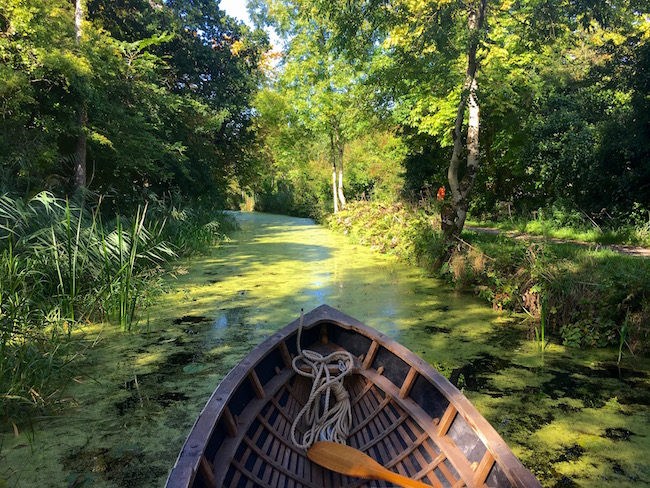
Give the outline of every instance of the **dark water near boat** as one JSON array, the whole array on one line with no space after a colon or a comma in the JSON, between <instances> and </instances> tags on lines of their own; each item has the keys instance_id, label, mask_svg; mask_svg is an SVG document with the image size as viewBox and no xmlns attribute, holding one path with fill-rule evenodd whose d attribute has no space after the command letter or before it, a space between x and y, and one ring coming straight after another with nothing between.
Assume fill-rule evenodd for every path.
<instances>
[{"instance_id":1,"label":"dark water near boat","mask_svg":"<svg viewBox=\"0 0 650 488\"><path fill-rule=\"evenodd\" d=\"M239 214L241 231L209 256L176 266L169 293L159 298L136 334L125 334L111 326L96 325L85 331L87 343L96 343L79 365L83 384L73 384L67 392L69 404L60 415L38 420L16 438L6 425L0 444L0 486L8 486L161 487L191 426L211 392L230 369L258 343L306 310L326 303L373 326L408 347L435 366L463 391L545 486L641 486L650 484L650 362L643 358L625 358L619 369L616 364L618 351L574 351L551 343L541 355L520 319L499 315L473 296L458 295L439 280L354 244L306 220L261 214Z\"/></svg>"}]
</instances>

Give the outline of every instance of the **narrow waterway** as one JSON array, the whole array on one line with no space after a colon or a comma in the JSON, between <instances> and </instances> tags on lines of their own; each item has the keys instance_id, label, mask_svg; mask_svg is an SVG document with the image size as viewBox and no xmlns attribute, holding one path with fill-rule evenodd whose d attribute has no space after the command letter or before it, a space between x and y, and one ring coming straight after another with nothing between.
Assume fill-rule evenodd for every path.
<instances>
[{"instance_id":1,"label":"narrow waterway","mask_svg":"<svg viewBox=\"0 0 650 488\"><path fill-rule=\"evenodd\" d=\"M474 297L458 294L437 279L355 245L306 219L247 213L237 215L241 229L211 255L174 266L168 293L158 298L136 333L126 334L110 326L95 326L84 331L88 348L79 364L79 382L70 386L60 414L39 420L15 437L10 426L4 428L0 448L0 486L30 486L162 487L186 436L209 395L228 371L256 345L305 310L327 303L389 335L430 362L461 388L545 486L612 486L650 484L650 368L646 358L627 358L617 367L617 351L577 352L552 343L541 354L520 320L502 316Z\"/></svg>"}]
</instances>

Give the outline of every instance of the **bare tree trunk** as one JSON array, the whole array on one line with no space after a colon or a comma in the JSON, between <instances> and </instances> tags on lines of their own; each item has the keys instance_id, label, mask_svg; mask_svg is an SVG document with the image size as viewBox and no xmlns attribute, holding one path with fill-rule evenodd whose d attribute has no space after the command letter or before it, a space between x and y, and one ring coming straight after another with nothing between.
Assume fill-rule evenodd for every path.
<instances>
[{"instance_id":1,"label":"bare tree trunk","mask_svg":"<svg viewBox=\"0 0 650 488\"><path fill-rule=\"evenodd\" d=\"M82 5L80 0L75 0L75 36L77 47L80 44L82 35L83 13Z\"/></svg>"},{"instance_id":2,"label":"bare tree trunk","mask_svg":"<svg viewBox=\"0 0 650 488\"><path fill-rule=\"evenodd\" d=\"M86 186L87 180L87 167L86 163L87 143L87 136L85 131L87 120L87 111L84 103L82 102L77 112L78 119L77 120L79 132L77 138L75 155L74 160L74 178L75 190Z\"/></svg>"},{"instance_id":3,"label":"bare tree trunk","mask_svg":"<svg viewBox=\"0 0 650 488\"><path fill-rule=\"evenodd\" d=\"M86 186L87 180L87 165L86 161L87 147L86 124L87 126L87 110L85 102L82 98L77 109L77 122L78 132L74 162L74 184L76 189ZM82 37L83 17L82 0L75 0L75 36L77 48L81 42Z\"/></svg>"},{"instance_id":4,"label":"bare tree trunk","mask_svg":"<svg viewBox=\"0 0 650 488\"><path fill-rule=\"evenodd\" d=\"M338 213L338 201L337 192L336 173L336 169L337 168L333 167L332 178L333 193L334 213Z\"/></svg>"},{"instance_id":5,"label":"bare tree trunk","mask_svg":"<svg viewBox=\"0 0 650 488\"><path fill-rule=\"evenodd\" d=\"M335 126L335 142L338 155L339 181L338 179L338 198L340 202L340 208L343 209L346 204L346 199L344 194L343 185L343 164L344 146L344 142L341 136L340 132L340 128L337 122Z\"/></svg>"},{"instance_id":6,"label":"bare tree trunk","mask_svg":"<svg viewBox=\"0 0 650 488\"><path fill-rule=\"evenodd\" d=\"M335 148L334 137L333 133L330 133L330 156L332 167L332 186L333 192L334 214L338 213L338 206L337 185L336 162L336 153Z\"/></svg>"},{"instance_id":7,"label":"bare tree trunk","mask_svg":"<svg viewBox=\"0 0 650 488\"><path fill-rule=\"evenodd\" d=\"M454 143L452 155L448 171L448 179L452 195L451 204L443 204L441 226L442 230L448 243L452 242L462 231L467 214L469 198L477 176L479 165L479 107L476 94L478 87L476 76L478 65L476 55L479 43L479 36L487 6L487 0L479 0L478 11L473 4L469 13L468 28L470 35L470 42L468 48L468 62L465 81L458 107L455 126L452 132L452 136ZM468 129L466 142L467 154L466 172L459 182L460 161L464 148L462 137L462 126L466 108L469 109Z\"/></svg>"},{"instance_id":8,"label":"bare tree trunk","mask_svg":"<svg viewBox=\"0 0 650 488\"><path fill-rule=\"evenodd\" d=\"M338 191L338 196L340 203L341 209L345 208L346 204L346 200L343 189L343 170L341 169L339 170Z\"/></svg>"}]
</instances>

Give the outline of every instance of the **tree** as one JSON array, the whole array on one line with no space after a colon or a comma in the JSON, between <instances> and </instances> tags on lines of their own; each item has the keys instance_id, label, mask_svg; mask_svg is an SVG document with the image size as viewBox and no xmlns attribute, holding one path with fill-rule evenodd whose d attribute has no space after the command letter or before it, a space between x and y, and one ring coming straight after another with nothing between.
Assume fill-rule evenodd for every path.
<instances>
[{"instance_id":1,"label":"tree","mask_svg":"<svg viewBox=\"0 0 650 488\"><path fill-rule=\"evenodd\" d=\"M466 218L469 201L479 168L479 106L477 94L478 87L477 76L478 67L477 52L481 35L487 7L487 0L477 0L469 3L468 26L469 42L467 50L467 64L466 77L459 104L452 136L453 142L453 150L448 172L448 179L452 194L452 204L449 212L443 207L441 227L448 241L453 237L460 236ZM465 149L462 143L462 128L465 112L468 108L469 115L466 144L467 162L464 174L461 179L460 160Z\"/></svg>"},{"instance_id":2,"label":"tree","mask_svg":"<svg viewBox=\"0 0 650 488\"><path fill-rule=\"evenodd\" d=\"M610 195L600 191L600 199L593 198L600 187L613 183L618 192L624 180L630 188L646 188L644 171L632 171L638 178L617 178L613 181L595 168L613 167L603 156L626 141L613 160L627 168L638 168L629 155L638 147L646 147L641 115L633 119L622 116L644 97L637 94L630 67L642 56L650 22L646 3L631 0L589 0L581 2L523 0L518 2L495 0L488 11L486 3L476 0L437 2L392 0L357 2L337 0L319 3L321 11L335 27L335 37L351 59L360 55L372 57L374 69L367 80L374 82L380 108L387 110L402 127L406 143L411 145L411 160L428 165L427 172L419 171L420 178L435 179L442 165L441 156L446 150L450 155L447 173L452 199L443 209L443 229L449 240L461 232L468 209L487 210L504 200L527 206L544 205L561 192L573 205L607 206ZM613 133L612 120L620 120L623 126L634 127L635 142L619 134L605 142L604 135ZM623 76L597 78L602 66ZM416 178L406 177L412 187L418 188ZM422 153L423 140L432 152ZM614 90L608 78L619 83Z\"/></svg>"},{"instance_id":3,"label":"tree","mask_svg":"<svg viewBox=\"0 0 650 488\"><path fill-rule=\"evenodd\" d=\"M32 191L35 186L47 186L70 181L74 168L62 168L61 161L66 162L65 155L72 154L73 150L63 152L59 148L72 146L71 139L76 140L77 128L76 104L78 89L87 73L86 59L75 47L74 3L62 0L22 0L0 3L0 97L3 110L0 134L0 164L3 174L2 182L4 191L17 188L23 191Z\"/></svg>"},{"instance_id":4,"label":"tree","mask_svg":"<svg viewBox=\"0 0 650 488\"><path fill-rule=\"evenodd\" d=\"M320 17L317 2L282 0L270 0L265 2L251 2L254 17L260 22L272 25L285 40L287 46L283 58L283 64L277 88L289 94L293 101L298 122L311 131L326 135L329 146L329 159L332 170L332 193L333 209L335 213L346 204L344 185L344 157L346 144L359 132L360 128L367 119L361 115L362 102L359 98L358 87L364 74L361 63L351 63L338 55L333 43L332 32L324 17Z\"/></svg>"},{"instance_id":5,"label":"tree","mask_svg":"<svg viewBox=\"0 0 650 488\"><path fill-rule=\"evenodd\" d=\"M443 206L442 229L448 241L459 235L463 228L472 191L478 171L480 156L479 148L478 49L485 34L484 26L488 0L474 0L451 2L409 2L397 0L390 2L333 2L323 7L338 27L339 40L349 53L356 55L360 52L358 45L365 40L367 52L371 52L383 82L387 80L391 88L385 90L393 100L391 109L399 122L415 126L420 130L442 138L452 97L458 97L451 136L452 152L447 174L452 196L451 203ZM462 53L465 57L465 75L459 92L457 82ZM461 11L466 11L466 32L461 31ZM465 114L469 113L465 144L463 140ZM461 165L461 158L467 153L467 162ZM378 33L383 42L377 42ZM362 19L355 23L350 19Z\"/></svg>"},{"instance_id":6,"label":"tree","mask_svg":"<svg viewBox=\"0 0 650 488\"><path fill-rule=\"evenodd\" d=\"M187 194L224 194L230 179L246 176L250 162L247 145L252 140L250 98L258 87L259 63L268 41L262 32L252 32L220 11L216 2L209 0L164 2L144 0L18 0L0 2L0 165L3 190L30 191L34 188L56 188L67 193L91 183L94 190L118 189L122 194L180 189Z\"/></svg>"}]
</instances>

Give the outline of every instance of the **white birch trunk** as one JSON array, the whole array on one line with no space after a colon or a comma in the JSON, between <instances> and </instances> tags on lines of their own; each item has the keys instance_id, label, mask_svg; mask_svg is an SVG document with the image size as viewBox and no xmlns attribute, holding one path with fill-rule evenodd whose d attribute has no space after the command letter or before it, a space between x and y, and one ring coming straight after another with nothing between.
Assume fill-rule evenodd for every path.
<instances>
[{"instance_id":1,"label":"white birch trunk","mask_svg":"<svg viewBox=\"0 0 650 488\"><path fill-rule=\"evenodd\" d=\"M337 194L336 169L334 165L332 172L332 183L333 193L334 213L338 213L338 199Z\"/></svg>"},{"instance_id":2,"label":"white birch trunk","mask_svg":"<svg viewBox=\"0 0 650 488\"><path fill-rule=\"evenodd\" d=\"M343 184L343 171L340 167L339 171L338 190L338 196L340 203L341 209L343 209L344 208L346 204L346 200L344 195Z\"/></svg>"},{"instance_id":3,"label":"white birch trunk","mask_svg":"<svg viewBox=\"0 0 650 488\"><path fill-rule=\"evenodd\" d=\"M79 47L81 40L82 35L83 13L82 0L75 0L75 33L76 43Z\"/></svg>"}]
</instances>

